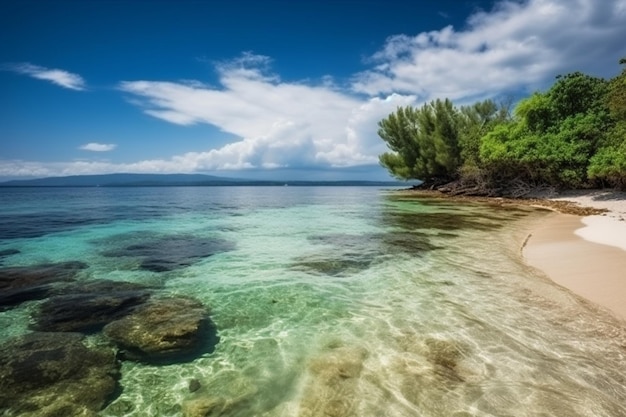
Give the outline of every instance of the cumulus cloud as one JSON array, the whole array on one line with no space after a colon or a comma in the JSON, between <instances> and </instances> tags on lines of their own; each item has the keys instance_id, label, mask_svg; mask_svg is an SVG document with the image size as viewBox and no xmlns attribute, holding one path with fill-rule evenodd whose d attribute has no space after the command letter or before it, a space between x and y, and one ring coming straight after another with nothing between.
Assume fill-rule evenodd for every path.
<instances>
[{"instance_id":1,"label":"cumulus cloud","mask_svg":"<svg viewBox=\"0 0 626 417\"><path fill-rule=\"evenodd\" d=\"M115 144L105 144L93 142L92 142L80 146L79 149L88 151L101 152L105 152L110 151L116 148L118 146Z\"/></svg>"},{"instance_id":2,"label":"cumulus cloud","mask_svg":"<svg viewBox=\"0 0 626 417\"><path fill-rule=\"evenodd\" d=\"M343 167L376 163L378 155L385 150L384 143L376 136L377 122L401 105L417 104L431 99L447 97L462 103L524 89L534 89L547 85L557 73L578 70L598 72L617 66L617 59L626 52L626 0L607 0L599 4L591 0L531 0L498 2L492 10L478 12L468 18L466 26L461 31L449 26L437 31L408 35L392 36L372 58L374 68L354 76L348 91L327 80L318 85L282 81L278 75L271 73L271 58L246 52L234 60L216 63L220 86L212 87L196 82L124 81L118 88L131 95L134 102L139 101L145 113L168 122L185 126L202 123L216 126L241 138L221 148L174 157L206 169L233 169L267 167L288 167L297 165Z\"/></svg>"},{"instance_id":3,"label":"cumulus cloud","mask_svg":"<svg viewBox=\"0 0 626 417\"><path fill-rule=\"evenodd\" d=\"M479 12L469 17L466 28L459 30L449 26L437 31L426 32L411 36L403 34L390 37L383 48L372 57L375 67L354 77L352 88L356 92L375 95L397 92L416 94L422 101L442 97L462 100L488 97L515 90L541 88L553 80L555 75L578 70L602 76L610 76L618 71L617 60L626 54L626 0L530 0L526 1L503 1L495 4L493 10Z\"/></svg>"},{"instance_id":4,"label":"cumulus cloud","mask_svg":"<svg viewBox=\"0 0 626 417\"><path fill-rule=\"evenodd\" d=\"M370 100L355 97L338 91L326 84L315 86L297 83L281 82L278 76L269 72L269 58L248 53L235 60L217 65L221 88L212 88L198 83L180 82L126 81L118 85L121 90L132 95L135 101L139 98L144 111L150 115L178 125L211 124L241 139L217 149L174 157L203 169L240 169L264 167L321 166L341 167L377 163L377 155L368 151L373 141L378 141L376 133L376 121L385 116L398 106L413 101L414 97L391 95L385 100L377 98Z\"/></svg>"},{"instance_id":5,"label":"cumulus cloud","mask_svg":"<svg viewBox=\"0 0 626 417\"><path fill-rule=\"evenodd\" d=\"M365 166L377 163L379 154L385 151L385 144L377 135L377 122L399 106L418 105L431 99L448 97L458 103L465 103L506 93L543 88L551 83L556 75L578 70L600 76L611 76L619 72L618 59L626 55L626 0L506 0L495 3L491 10L480 11L470 16L462 29L449 26L435 31L391 36L370 60L371 68L352 77L347 85L327 75L320 83L285 81L271 70L272 58L247 52L232 60L215 63L219 84L211 86L197 80L171 81L122 81L118 86L132 104L151 116L182 127L199 124L212 125L237 138L227 145L212 149L207 140L207 149L155 160L144 160L126 164L97 161L78 161L54 164L42 164L24 161L0 161L0 175L27 175L36 176L118 172L190 172L224 170L306 167L329 168ZM59 70L51 70L27 64L12 70L51 81L68 88L85 89L82 77ZM105 151L105 144L86 144L83 149Z\"/></svg>"},{"instance_id":6,"label":"cumulus cloud","mask_svg":"<svg viewBox=\"0 0 626 417\"><path fill-rule=\"evenodd\" d=\"M13 71L22 74L28 75L34 78L48 81L65 88L82 91L86 89L84 80L80 75L59 69L51 69L27 63L18 63L16 64L7 64L2 67L6 70Z\"/></svg>"}]
</instances>

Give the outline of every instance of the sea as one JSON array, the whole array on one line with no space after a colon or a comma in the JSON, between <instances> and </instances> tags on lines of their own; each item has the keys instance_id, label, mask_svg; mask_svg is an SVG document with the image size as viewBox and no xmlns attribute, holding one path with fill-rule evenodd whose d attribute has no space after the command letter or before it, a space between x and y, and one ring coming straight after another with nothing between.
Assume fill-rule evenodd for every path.
<instances>
[{"instance_id":1,"label":"sea","mask_svg":"<svg viewBox=\"0 0 626 417\"><path fill-rule=\"evenodd\" d=\"M208 310L220 340L211 349L183 361L159 364L123 359L118 391L97 415L105 417L186 416L422 416L427 417L548 416L626 417L626 330L623 322L550 281L545 275L524 263L521 248L530 230L550 214L542 209L426 198L399 189L371 187L238 187L0 188L0 274L6 268L79 261L86 265L75 279L83 283L97 280L144 285L160 297L179 296L196 299ZM30 300L0 312L0 344L30 332L43 300ZM101 332L87 335L89 343L108 344Z\"/></svg>"}]
</instances>

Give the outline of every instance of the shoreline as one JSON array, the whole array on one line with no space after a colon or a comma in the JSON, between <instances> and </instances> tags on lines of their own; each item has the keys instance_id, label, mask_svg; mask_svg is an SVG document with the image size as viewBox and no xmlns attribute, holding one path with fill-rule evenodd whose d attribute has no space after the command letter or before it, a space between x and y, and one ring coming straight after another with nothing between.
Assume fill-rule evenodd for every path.
<instances>
[{"instance_id":1,"label":"shoreline","mask_svg":"<svg viewBox=\"0 0 626 417\"><path fill-rule=\"evenodd\" d=\"M575 233L584 227L583 218L572 214L555 213L542 220L528 236L522 251L523 260L529 265L541 271L554 282L583 298L607 310L619 319L626 321L626 251L618 247L589 241Z\"/></svg>"},{"instance_id":2,"label":"shoreline","mask_svg":"<svg viewBox=\"0 0 626 417\"><path fill-rule=\"evenodd\" d=\"M583 216L558 212L541 221L527 237L522 249L522 256L527 264L542 271L553 281L589 301L608 310L619 319L626 321L626 192L596 191L582 191L572 192L549 199L558 202L570 202L580 207L588 207L605 211L602 215L594 214Z\"/></svg>"},{"instance_id":3,"label":"shoreline","mask_svg":"<svg viewBox=\"0 0 626 417\"><path fill-rule=\"evenodd\" d=\"M553 212L533 226L520 244L522 261L546 275L550 280L580 297L606 310L618 319L626 322L626 192L607 190L585 190L565 192L560 195L539 195L535 197L519 199L488 197L449 196L438 191L416 190L418 195L426 197L448 199L463 202L477 202L499 206L530 206L547 209Z\"/></svg>"}]
</instances>

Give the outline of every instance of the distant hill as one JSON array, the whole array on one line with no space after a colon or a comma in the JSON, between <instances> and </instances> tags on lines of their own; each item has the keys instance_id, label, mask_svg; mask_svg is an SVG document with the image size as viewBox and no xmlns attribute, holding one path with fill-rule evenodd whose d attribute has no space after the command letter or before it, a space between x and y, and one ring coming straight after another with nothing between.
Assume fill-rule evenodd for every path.
<instances>
[{"instance_id":1,"label":"distant hill","mask_svg":"<svg viewBox=\"0 0 626 417\"><path fill-rule=\"evenodd\" d=\"M298 186L380 186L406 186L406 183L390 181L356 181L352 180L340 181L279 181L240 179L197 174L120 174L86 175L59 177L54 177L26 180L14 180L0 183L0 187L129 187L152 186L281 186L285 185Z\"/></svg>"}]
</instances>

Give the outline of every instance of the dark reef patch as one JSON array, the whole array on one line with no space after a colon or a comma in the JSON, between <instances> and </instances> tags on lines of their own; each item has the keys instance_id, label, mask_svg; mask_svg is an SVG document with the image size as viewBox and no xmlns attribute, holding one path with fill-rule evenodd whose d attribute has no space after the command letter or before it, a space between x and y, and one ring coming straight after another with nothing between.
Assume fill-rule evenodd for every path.
<instances>
[{"instance_id":1,"label":"dark reef patch","mask_svg":"<svg viewBox=\"0 0 626 417\"><path fill-rule=\"evenodd\" d=\"M119 364L112 349L98 348L87 348L83 343L83 336L75 333L40 333L36 332L11 340L0 345L0 415L70 416L95 416L97 411L101 410L116 392L119 375Z\"/></svg>"},{"instance_id":2,"label":"dark reef patch","mask_svg":"<svg viewBox=\"0 0 626 417\"><path fill-rule=\"evenodd\" d=\"M296 259L291 269L320 275L337 276L348 276L367 269L371 266L374 260L367 256L359 254L329 254L304 256L296 258Z\"/></svg>"},{"instance_id":3,"label":"dark reef patch","mask_svg":"<svg viewBox=\"0 0 626 417\"><path fill-rule=\"evenodd\" d=\"M2 265L5 258L6 258L13 255L20 254L21 252L20 250L14 249L6 249L0 251L0 265Z\"/></svg>"},{"instance_id":4,"label":"dark reef patch","mask_svg":"<svg viewBox=\"0 0 626 417\"><path fill-rule=\"evenodd\" d=\"M385 233L372 233L360 235L352 234L339 234L317 235L309 238L310 242L335 246L338 251L349 251L373 257L378 257L403 252L414 254L435 250L441 248L431 242L434 235L420 232L396 231ZM445 237L457 237L453 234L445 234Z\"/></svg>"},{"instance_id":5,"label":"dark reef patch","mask_svg":"<svg viewBox=\"0 0 626 417\"><path fill-rule=\"evenodd\" d=\"M232 242L219 238L201 238L190 235L160 235L148 233L144 234L132 234L130 240L137 241L121 248L102 252L105 257L133 258L137 259L139 269L155 272L164 272L186 267L216 254L233 250L235 246ZM127 235L121 235L114 239L128 242Z\"/></svg>"},{"instance_id":6,"label":"dark reef patch","mask_svg":"<svg viewBox=\"0 0 626 417\"><path fill-rule=\"evenodd\" d=\"M40 306L38 314L32 327L36 330L42 331L65 332L75 332L92 333L101 330L105 325L130 313L138 306L145 302L151 296L148 292L140 290L131 290L129 291L110 291L80 293L54 296L48 299Z\"/></svg>"},{"instance_id":7,"label":"dark reef patch","mask_svg":"<svg viewBox=\"0 0 626 417\"><path fill-rule=\"evenodd\" d=\"M503 227L503 221L508 219L504 217L479 214L461 214L453 212L444 212L446 211L425 213L405 212L396 211L385 213L382 217L382 221L389 226L401 228L404 230L434 230L453 231L466 229L471 230L490 231L499 229Z\"/></svg>"},{"instance_id":8,"label":"dark reef patch","mask_svg":"<svg viewBox=\"0 0 626 417\"><path fill-rule=\"evenodd\" d=\"M8 267L0 269L0 311L13 307L27 301L41 299L48 297L60 283L66 282L74 280L80 271L87 268L87 264L80 262L71 261L67 262L40 264L30 266Z\"/></svg>"}]
</instances>

